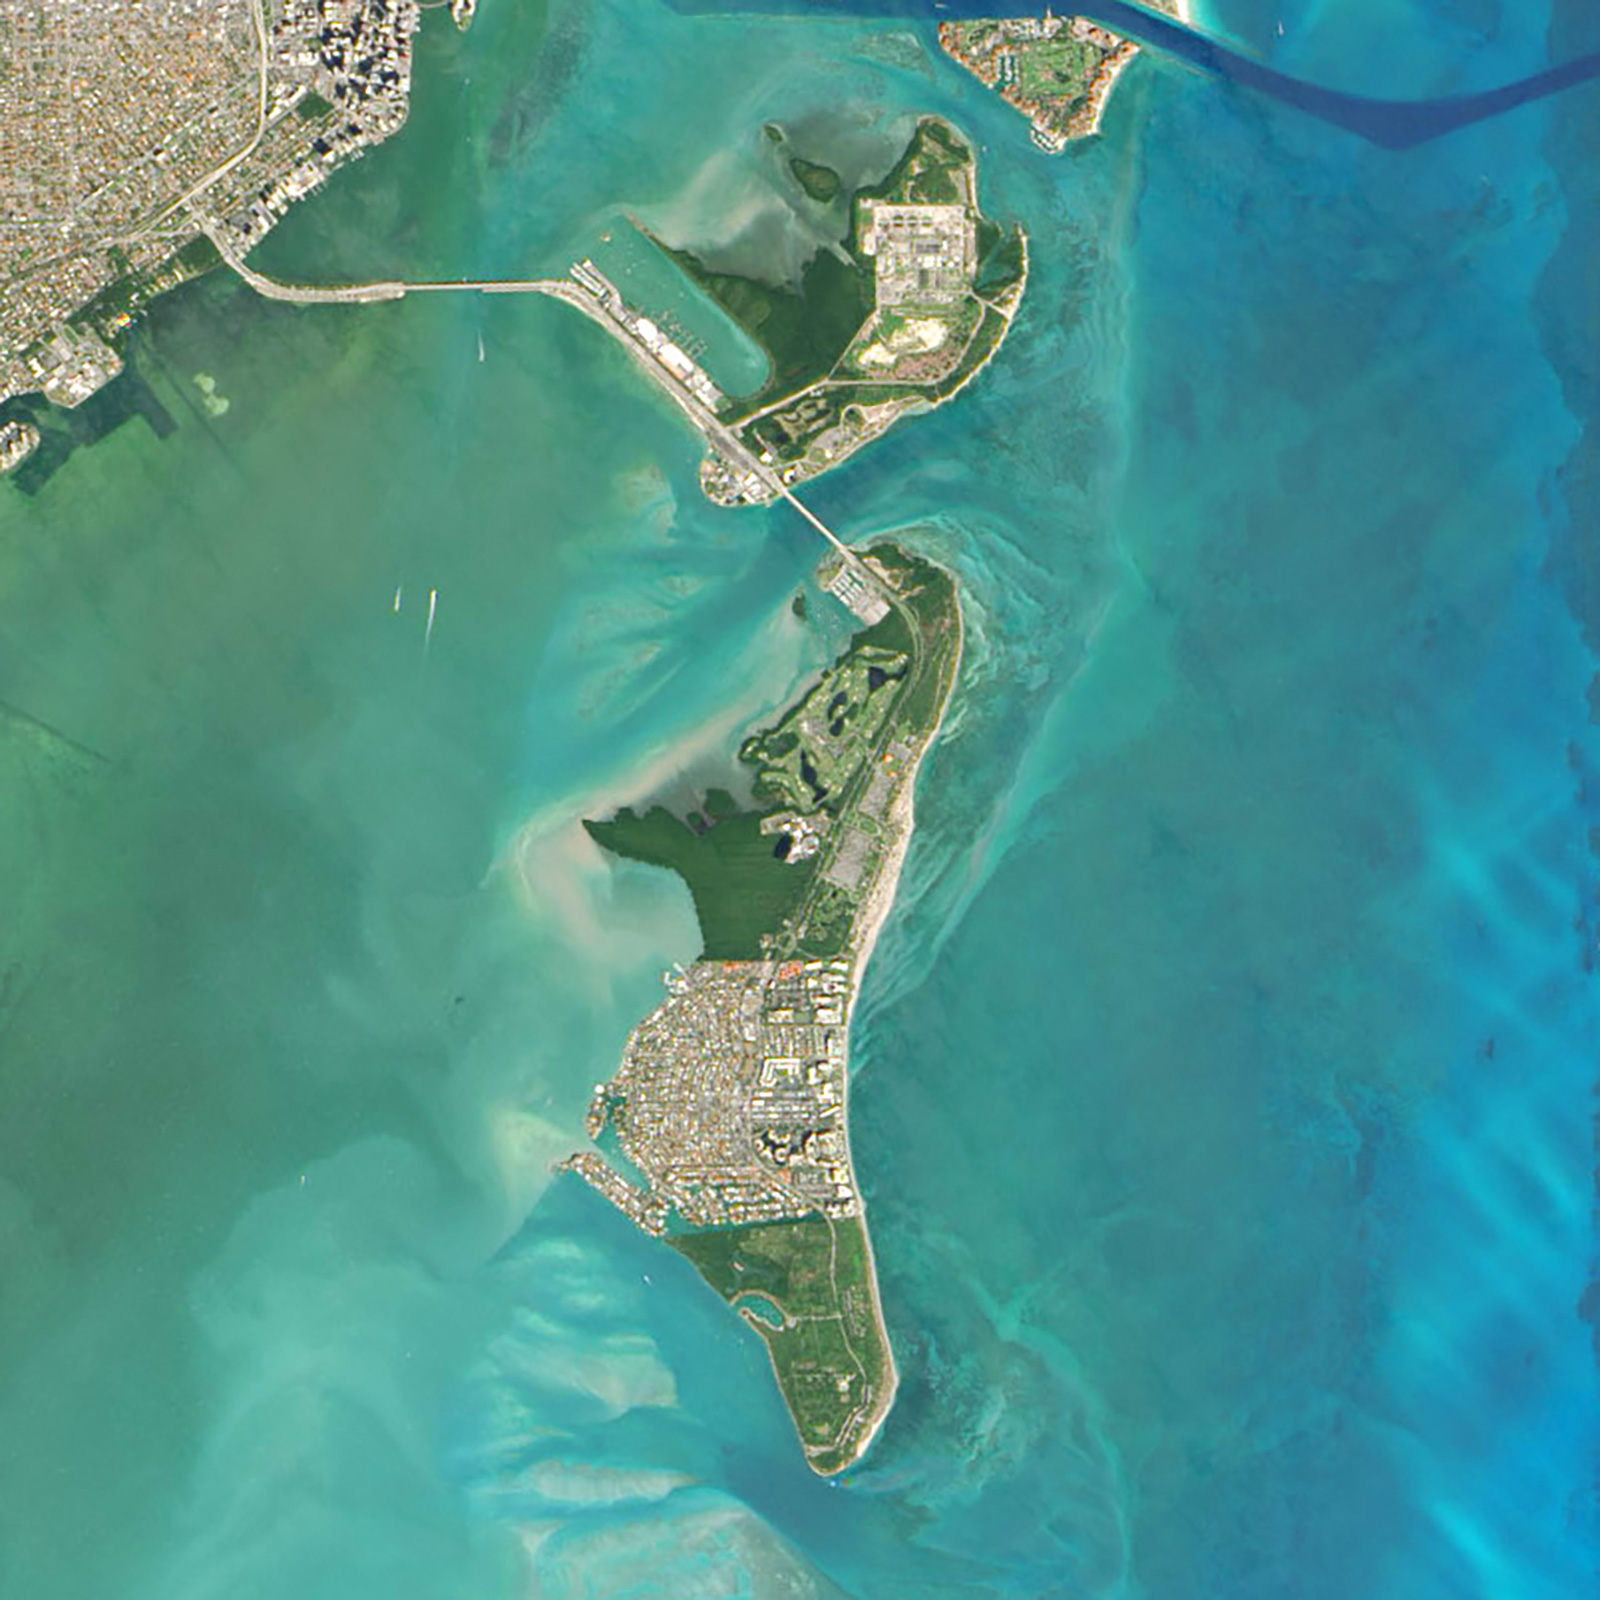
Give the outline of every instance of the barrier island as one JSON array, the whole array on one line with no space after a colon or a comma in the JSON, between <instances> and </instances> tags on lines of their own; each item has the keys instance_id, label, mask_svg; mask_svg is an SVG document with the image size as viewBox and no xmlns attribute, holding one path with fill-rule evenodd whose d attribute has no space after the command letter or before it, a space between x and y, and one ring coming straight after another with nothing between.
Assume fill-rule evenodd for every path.
<instances>
[{"instance_id":1,"label":"barrier island","mask_svg":"<svg viewBox=\"0 0 1600 1600\"><path fill-rule=\"evenodd\" d=\"M897 1382L848 1135L848 1032L861 977L891 902L914 824L913 795L918 768L940 725L961 658L962 624L954 579L936 565L889 541L825 564L818 577L864 624L812 687L737 750L749 802L714 788L684 817L658 806L583 824L608 852L676 870L692 891L703 946L698 960L665 976L667 998L631 1032L615 1075L595 1088L585 1126L596 1146L564 1161L641 1227L678 1250L763 1341L808 1462L820 1474L839 1472L861 1456L890 1408Z\"/></svg>"},{"instance_id":2,"label":"barrier island","mask_svg":"<svg viewBox=\"0 0 1600 1600\"><path fill-rule=\"evenodd\" d=\"M716 415L737 448L709 450L699 473L707 496L721 504L766 503L782 491L841 463L906 415L946 403L971 381L1002 345L1027 284L1027 240L1020 226L1001 226L978 209L976 160L969 145L942 118L921 117L901 155L882 179L854 190L842 204L840 174L796 151L787 156L798 204L824 210L848 223L837 243L817 249L795 283L771 283L717 268L703 250L654 242L767 353L771 375L758 394L720 400ZM768 123L765 137L789 149L783 129Z\"/></svg>"},{"instance_id":3,"label":"barrier island","mask_svg":"<svg viewBox=\"0 0 1600 1600\"><path fill-rule=\"evenodd\" d=\"M1098 133L1105 105L1119 77L1139 52L1139 44L1083 16L1055 16L1047 7L1043 17L991 18L940 21L937 35L942 49L1028 118L1034 143L1047 152L1060 153L1071 142ZM1187 22L1188 12L1184 0L1148 0L1153 9Z\"/></svg>"}]
</instances>

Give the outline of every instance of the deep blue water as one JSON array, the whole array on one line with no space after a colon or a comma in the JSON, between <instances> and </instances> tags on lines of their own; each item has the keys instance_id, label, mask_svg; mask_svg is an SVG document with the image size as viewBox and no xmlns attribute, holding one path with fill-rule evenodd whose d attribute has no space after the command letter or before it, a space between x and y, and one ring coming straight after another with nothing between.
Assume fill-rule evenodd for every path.
<instances>
[{"instance_id":1,"label":"deep blue water","mask_svg":"<svg viewBox=\"0 0 1600 1600\"><path fill-rule=\"evenodd\" d=\"M1548 95L1592 83L1600 74L1600 52L1590 52L1559 61L1510 82L1466 93L1386 99L1319 84L1280 70L1225 41L1145 7L1118 0L1097 0L1082 13L1124 35L1160 48L1166 54L1259 95L1270 97L1390 149L1402 149L1504 113ZM903 17L911 20L1004 17L1017 14L1006 0L856 0L843 0L842 4L814 8L827 15ZM691 13L790 12L789 0L673 0Z\"/></svg>"},{"instance_id":2,"label":"deep blue water","mask_svg":"<svg viewBox=\"0 0 1600 1600\"><path fill-rule=\"evenodd\" d=\"M830 647L788 614L816 541L787 511L723 514L696 497L694 442L598 333L552 306L421 299L359 313L287 311L213 279L151 320L139 359L181 426L168 442L127 427L0 512L1 869L10 915L0 947L0 1594L34 1597L851 1596L864 1600L1561 1600L1593 1593L1600 1541L1594 1494L1595 664L1600 220L1591 86L1397 152L1146 51L1120 83L1097 141L1058 159L905 20L685 16L666 7L560 0L549 13L488 4L469 35L430 34L413 126L289 220L262 254L285 273L543 271L590 249L621 208L689 238L738 213L721 247L802 252L759 130L768 118L868 166L922 110L947 114L979 143L984 209L1028 224L1035 270L1018 328L981 383L814 486L817 511L852 537L905 528L962 574L970 639L955 711L918 788L918 836L857 1017L853 1131L903 1389L878 1443L840 1484L804 1468L758 1341L677 1260L548 1164L579 1141L587 1093L695 940L688 896L660 873L601 860L575 818L714 778L740 727L780 704ZM1215 2L1200 25L1294 78L1400 101L1474 93L1595 51L1597 21L1575 5ZM186 399L201 369L234 404L208 420ZM418 599L434 586L439 620L424 651Z\"/></svg>"}]
</instances>

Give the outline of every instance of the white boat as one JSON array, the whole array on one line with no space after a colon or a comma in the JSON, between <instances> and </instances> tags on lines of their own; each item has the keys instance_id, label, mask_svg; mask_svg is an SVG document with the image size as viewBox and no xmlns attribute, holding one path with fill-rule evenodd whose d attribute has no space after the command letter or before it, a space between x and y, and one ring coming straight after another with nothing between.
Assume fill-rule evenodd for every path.
<instances>
[{"instance_id":1,"label":"white boat","mask_svg":"<svg viewBox=\"0 0 1600 1600\"><path fill-rule=\"evenodd\" d=\"M425 650L430 642L435 616L437 597L437 589L430 589L427 617L425 629Z\"/></svg>"},{"instance_id":2,"label":"white boat","mask_svg":"<svg viewBox=\"0 0 1600 1600\"><path fill-rule=\"evenodd\" d=\"M397 586L394 594L392 608L393 612L397 614L401 611L403 592L403 586Z\"/></svg>"},{"instance_id":3,"label":"white boat","mask_svg":"<svg viewBox=\"0 0 1600 1600\"><path fill-rule=\"evenodd\" d=\"M485 352L482 334L480 330L477 336L477 358L480 364L485 360Z\"/></svg>"}]
</instances>

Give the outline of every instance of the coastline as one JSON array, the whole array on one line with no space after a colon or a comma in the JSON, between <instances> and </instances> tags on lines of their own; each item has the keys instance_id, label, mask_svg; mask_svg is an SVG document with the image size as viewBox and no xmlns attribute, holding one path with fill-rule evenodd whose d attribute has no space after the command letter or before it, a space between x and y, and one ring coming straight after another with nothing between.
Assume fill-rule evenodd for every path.
<instances>
[{"instance_id":1,"label":"coastline","mask_svg":"<svg viewBox=\"0 0 1600 1600\"><path fill-rule=\"evenodd\" d=\"M931 401L920 395L906 400L883 424L853 442L818 471L797 479L787 486L790 490L821 478L841 466L862 449L885 435L902 419L927 416L953 401L996 358L1008 339L1015 316L1024 299L1029 279L1029 238L1026 228L1017 223L1016 228L1021 248L1021 269L1018 278L1001 291L1001 296L1009 299L1009 309L973 293L981 305L1001 316L1005 325L990 351L945 394ZM744 503L773 504L781 495L774 490L768 498ZM707 498L720 505L736 505L742 502L719 500L707 492ZM807 393L808 389L787 397L787 403ZM981 321L971 336L975 339L981 330ZM821 380L808 388L820 388L827 380Z\"/></svg>"},{"instance_id":2,"label":"coastline","mask_svg":"<svg viewBox=\"0 0 1600 1600\"><path fill-rule=\"evenodd\" d=\"M1085 136L1097 134L1100 130L1106 107L1118 80L1126 69L1145 47L1136 40L1125 40L1125 53L1119 53L1108 65L1104 74L1091 91L1094 109ZM1177 21L1187 27L1194 27L1194 0L1173 0L1173 13Z\"/></svg>"},{"instance_id":3,"label":"coastline","mask_svg":"<svg viewBox=\"0 0 1600 1600\"><path fill-rule=\"evenodd\" d=\"M957 642L949 679L936 721L913 764L909 777L890 808L890 819L900 826L898 840L869 896L865 910L866 930L851 975L852 990L851 1021L866 971L895 900L904 863L915 828L915 790L925 758L941 734L959 679L965 644L965 623L958 586L955 592ZM851 1079L847 1052L842 1117L852 1185L860 1199L860 1214L866 1259L870 1275L874 1323L887 1361L887 1380L877 1403L866 1419L861 1437L847 1460L822 1476L835 1476L857 1463L871 1446L887 1418L899 1388L899 1371L883 1315L876 1260L868 1218L868 1207L857 1178L849 1118Z\"/></svg>"},{"instance_id":4,"label":"coastline","mask_svg":"<svg viewBox=\"0 0 1600 1600\"><path fill-rule=\"evenodd\" d=\"M1060 97L1035 98L1020 92L1016 76L1008 77L991 54L971 55L962 45L958 22L950 19L939 23L940 50L1027 120L1032 141L1047 154L1060 155L1072 144L1099 134L1106 106L1119 79L1144 46L1142 42L1085 17L1061 17L1056 23L1086 24L1105 53L1093 75L1086 80L1082 98L1063 125L1048 114L1061 108ZM1196 28L1194 0L1154 0L1153 9L1186 28ZM1020 20L994 17L986 20L1002 28Z\"/></svg>"},{"instance_id":5,"label":"coastline","mask_svg":"<svg viewBox=\"0 0 1600 1600\"><path fill-rule=\"evenodd\" d=\"M1088 100L1091 114L1087 125L1081 137L1089 137L1099 133L1106 109L1115 86L1123 73L1140 52L1141 46L1135 42L1125 40L1123 45L1108 61L1100 76L1096 78L1089 91Z\"/></svg>"},{"instance_id":6,"label":"coastline","mask_svg":"<svg viewBox=\"0 0 1600 1600\"><path fill-rule=\"evenodd\" d=\"M705 948L677 983L666 976L667 998L629 1033L618 1073L595 1089L584 1127L596 1142L614 1104L642 1105L638 1151L623 1133L623 1151L635 1166L622 1172L588 1147L555 1164L577 1175L651 1237L663 1237L673 1204L695 1231L718 1237L773 1225L780 1246L752 1245L757 1256L802 1263L798 1279L780 1266L782 1291L762 1289L778 1308L779 1322L741 1302L738 1280L747 1268L722 1245L705 1248L669 1238L762 1342L809 1467L819 1477L834 1477L862 1459L895 1404L901 1380L885 1318L877 1262L849 1133L850 1034L865 975L895 898L915 825L915 789L928 751L942 733L964 657L965 620L955 573L926 557L913 555L885 534L847 557L871 564L908 636L901 642L909 679L849 769L854 774L881 760L889 792L871 808L878 866L852 893L849 920L822 924L822 944L807 954L795 949L806 924L775 924L791 941L787 956L761 931L758 956L743 953L754 927L728 941L724 913L702 900L703 881L666 854L637 851L689 879ZM687 1008L689 1037L726 1039L715 1019L732 1019L739 1035L755 1040L740 1018L752 999L765 1023L765 995L779 977L794 986L799 1003L833 1006L835 1015L816 1014L833 1031L825 1048L837 1074L831 1089L819 1090L815 1113L836 1142L810 1158L827 1182L787 1189L729 1167L731 1188L705 1208L703 1184L732 1158L733 1146L715 1141L746 1136L735 1110L727 1129L693 1110L708 1091L704 1060L692 1069L691 1098L683 1101L684 1069L668 1039L678 1036L672 1007ZM750 1097L741 1080L744 1046L733 1046L717 1090L734 1109ZM831 1356L812 1349L802 1322L838 1322ZM818 1370L837 1375L841 1393L819 1409L813 1388ZM659 1113L666 1104L689 1108L687 1128L674 1131ZM636 852L588 824L591 838L623 856ZM780 1023L798 1020L782 996L771 1016ZM764 1047L788 1056L798 1048L785 1037ZM826 965L832 977L801 980L801 969L820 974ZM778 1102L765 1102L770 1114L785 1114Z\"/></svg>"},{"instance_id":7,"label":"coastline","mask_svg":"<svg viewBox=\"0 0 1600 1600\"><path fill-rule=\"evenodd\" d=\"M81 134L129 142L134 165L159 171L145 205L117 199L120 179L105 179L94 192L111 209L94 221L69 216L45 259L5 249L5 296L0 297L0 404L34 393L71 411L122 373L125 336L159 298L213 269L204 240L229 228L231 244L248 254L301 202L321 191L333 175L404 130L411 113L414 42L426 10L441 0L402 0L384 7L356 0L338 17L285 15L269 28L262 0L249 0L250 60L232 93L214 106L221 145L207 154L172 149L174 134L205 105L187 98L199 90L172 79L149 105L162 108L117 129L102 105L86 114ZM182 37L172 22L151 22L141 48L175 48ZM188 40L211 65L228 57L221 38L202 29ZM457 26L466 29L476 0L454 0L467 8ZM58 65L36 86L48 95ZM119 61L113 79L130 69Z\"/></svg>"}]
</instances>

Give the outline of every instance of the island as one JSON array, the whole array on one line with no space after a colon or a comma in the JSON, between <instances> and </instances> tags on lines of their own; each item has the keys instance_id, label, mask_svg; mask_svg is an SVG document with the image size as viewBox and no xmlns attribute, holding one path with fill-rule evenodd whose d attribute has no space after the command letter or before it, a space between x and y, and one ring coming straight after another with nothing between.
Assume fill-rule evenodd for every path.
<instances>
[{"instance_id":1,"label":"island","mask_svg":"<svg viewBox=\"0 0 1600 1600\"><path fill-rule=\"evenodd\" d=\"M837 245L818 248L794 286L726 272L689 247L658 244L767 351L769 379L756 395L728 397L698 363L669 317L632 306L589 258L573 263L569 276L291 285L251 268L244 259L287 202L318 178L317 168L222 211L259 138L164 206L180 274L221 260L263 297L299 304L365 305L420 293L538 294L560 300L605 330L705 441L700 480L709 497L728 506L784 500L832 546L820 581L862 624L816 686L737 752L744 798L719 788L683 818L660 806L585 823L592 838L613 854L677 870L692 892L703 943L698 959L668 976L666 1000L633 1030L615 1074L596 1088L585 1123L595 1145L563 1162L648 1232L666 1238L762 1337L810 1466L831 1475L860 1458L889 1410L897 1382L848 1135L847 1040L860 980L891 902L912 829L915 775L940 725L961 657L962 623L953 578L935 564L891 541L858 550L844 543L796 496L793 485L837 465L903 417L950 401L997 353L1028 282L1027 237L981 215L972 148L943 120L925 115L884 178L846 194L837 170L794 151L786 169L803 201L848 219ZM114 335L152 279L115 283L115 313L67 318L22 357L26 373L76 404L115 371ZM329 114L309 44L293 57L312 75L281 102L270 97L272 57L255 0L263 103L314 124ZM290 0L278 20L317 16L337 32L362 1ZM374 0L403 51L416 6ZM35 428L18 424L0 439L13 465L38 443ZM405 93L399 68L379 65L377 84ZM223 407L207 374L195 377L213 414ZM451 8L458 26L472 19L466 3ZM328 83L345 100L347 78Z\"/></svg>"},{"instance_id":2,"label":"island","mask_svg":"<svg viewBox=\"0 0 1600 1600\"><path fill-rule=\"evenodd\" d=\"M818 580L862 624L822 676L770 726L750 734L736 755L747 800L714 788L684 817L658 805L584 823L591 837L611 854L676 870L692 893L703 946L697 960L666 975L667 998L632 1030L612 1078L595 1086L585 1125L595 1145L561 1162L642 1227L678 1251L763 1341L808 1463L820 1475L836 1474L860 1458L891 1407L897 1380L848 1133L848 1033L861 978L891 903L914 823L913 798L918 769L940 726L960 662L963 629L955 581L945 569L891 541L825 561Z\"/></svg>"},{"instance_id":3,"label":"island","mask_svg":"<svg viewBox=\"0 0 1600 1600\"><path fill-rule=\"evenodd\" d=\"M699 477L707 496L721 504L766 503L782 490L837 466L904 416L942 405L959 393L998 352L1024 294L1027 277L1027 235L984 217L978 205L976 160L969 145L942 118L923 116L885 177L842 197L840 176L831 167L794 151L786 162L804 204L845 220L837 244L817 249L796 283L773 283L719 269L703 249L655 243L765 351L771 372L761 391L743 398L717 397L714 409L723 430L740 448L732 453L712 440ZM787 139L781 127L767 123L764 135L780 145Z\"/></svg>"},{"instance_id":4,"label":"island","mask_svg":"<svg viewBox=\"0 0 1600 1600\"><path fill-rule=\"evenodd\" d=\"M371 281L339 284L289 284L250 267L245 258L279 213L256 203L223 217L191 207L185 220L201 230L163 270L191 275L220 260L263 297L291 303L354 305L396 300L415 293L539 294L561 300L614 336L648 379L681 411L706 442L698 479L706 495L720 505L760 505L784 498L840 551L845 548L794 493L794 485L839 465L901 418L951 401L999 351L1021 302L1028 277L1027 238L1020 226L1002 227L978 210L976 161L968 144L941 118L924 115L886 176L843 199L839 173L795 152L787 170L804 202L849 217L839 242L818 248L795 284L769 283L721 269L691 248L653 241L766 352L770 376L756 395L729 397L699 363L668 315L632 305L590 257L572 263L567 277ZM121 369L99 317L103 296L89 310L63 323L21 357L26 379L76 405ZM110 332L125 327L143 290L118 282ZM0 421L6 420L4 351L0 346ZM782 128L768 123L765 136L786 143Z\"/></svg>"},{"instance_id":5,"label":"island","mask_svg":"<svg viewBox=\"0 0 1600 1600\"><path fill-rule=\"evenodd\" d=\"M1071 142L1097 133L1106 102L1120 74L1138 53L1139 45L1082 16L1059 17L1046 8L1043 17L941 21L937 34L943 50L1030 119L1032 141L1047 152L1060 153ZM1187 22L1188 16L1183 0L1148 0L1152 8Z\"/></svg>"}]
</instances>

